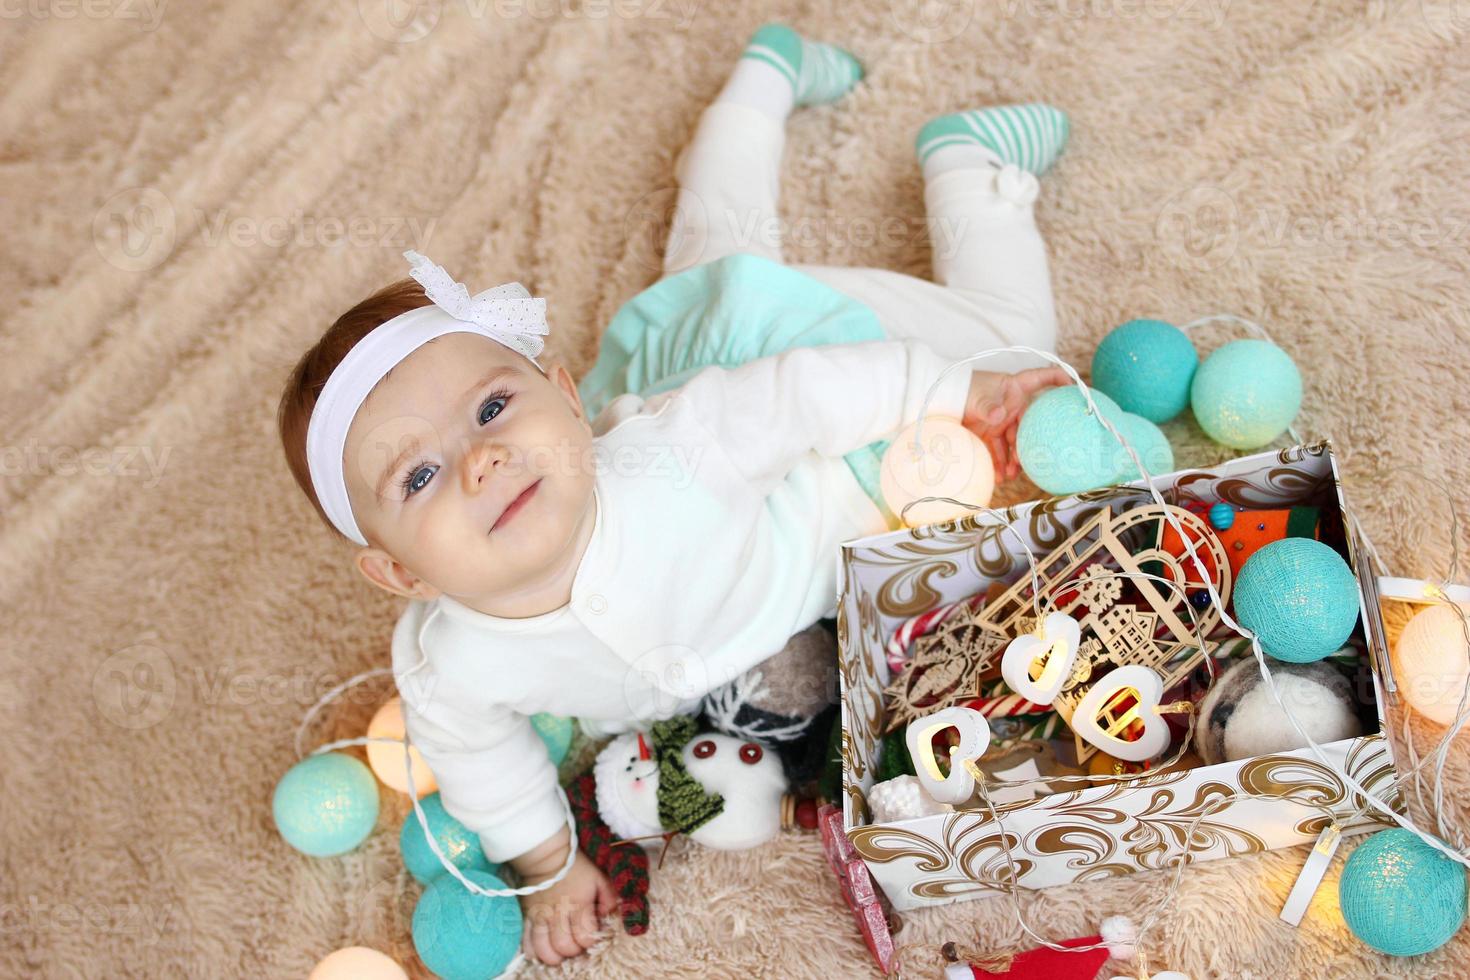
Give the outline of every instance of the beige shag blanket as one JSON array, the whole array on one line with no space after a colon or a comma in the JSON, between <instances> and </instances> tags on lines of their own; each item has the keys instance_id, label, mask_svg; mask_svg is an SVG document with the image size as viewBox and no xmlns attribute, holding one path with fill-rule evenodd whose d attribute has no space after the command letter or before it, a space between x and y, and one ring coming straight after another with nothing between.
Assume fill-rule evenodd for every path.
<instances>
[{"instance_id":1,"label":"beige shag blanket","mask_svg":"<svg viewBox=\"0 0 1470 980\"><path fill-rule=\"evenodd\" d=\"M0 336L0 580L7 636L0 650L0 973L6 976L301 977L329 950L357 943L381 948L420 973L406 929L418 889L401 870L395 837L404 804L390 799L370 843L342 859L311 860L283 845L268 807L301 714L330 685L385 663L397 604L362 583L289 480L272 427L287 367L339 311L404 271L403 248L423 249L474 285L518 279L549 299L555 351L583 372L614 309L654 279L675 156L751 31L771 18L851 47L867 65L868 80L837 106L800 111L791 121L784 189L793 260L882 266L922 275L929 267L912 135L933 114L1009 101L1048 100L1072 114L1073 142L1043 185L1038 217L1052 250L1063 354L1084 367L1101 335L1125 318L1233 312L1261 321L1306 373L1304 432L1334 437L1360 518L1400 575L1446 573L1450 502L1425 480L1448 483L1462 518L1470 506L1470 253L1470 15L1452 0L906 0L737 5L687 0L340 0L324 3L27 0L7 7L0 45L3 331ZM655 879L651 932L612 940L562 972L574 977L847 977L871 970L813 837L792 837L747 854L675 850ZM1300 849L1194 868L1145 944L1153 964L1197 979L1465 975L1470 936L1415 962L1379 957L1348 935L1337 909L1334 870L1300 929L1275 917L1305 852ZM1027 920L1051 939L1091 934L1104 915L1146 911L1165 878L1152 874L1024 896ZM907 915L899 942L1027 949L1007 899ZM371 685L312 730L311 743L358 733L388 689ZM1189 422L1170 425L1182 466L1222 459ZM934 978L940 967L912 951L905 975ZM1460 800L1467 782L1462 745L1451 773Z\"/></svg>"}]
</instances>

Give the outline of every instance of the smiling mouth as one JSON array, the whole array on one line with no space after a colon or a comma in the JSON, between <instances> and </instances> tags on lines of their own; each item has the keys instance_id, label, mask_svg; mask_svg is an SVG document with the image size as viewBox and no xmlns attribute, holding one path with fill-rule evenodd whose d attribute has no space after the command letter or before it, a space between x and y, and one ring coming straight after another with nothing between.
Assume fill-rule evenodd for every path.
<instances>
[{"instance_id":1,"label":"smiling mouth","mask_svg":"<svg viewBox=\"0 0 1470 980\"><path fill-rule=\"evenodd\" d=\"M502 512L490 530L494 531L510 521L530 500L538 490L541 481L539 478L518 495Z\"/></svg>"}]
</instances>

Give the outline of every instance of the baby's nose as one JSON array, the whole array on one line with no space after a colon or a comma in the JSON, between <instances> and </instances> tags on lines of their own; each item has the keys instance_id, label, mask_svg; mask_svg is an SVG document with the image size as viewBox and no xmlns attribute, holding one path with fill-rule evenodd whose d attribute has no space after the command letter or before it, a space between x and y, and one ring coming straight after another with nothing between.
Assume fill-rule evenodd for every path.
<instances>
[{"instance_id":1,"label":"baby's nose","mask_svg":"<svg viewBox=\"0 0 1470 980\"><path fill-rule=\"evenodd\" d=\"M486 443L471 448L465 455L462 471L465 490L472 493L479 490L501 455L495 445Z\"/></svg>"}]
</instances>

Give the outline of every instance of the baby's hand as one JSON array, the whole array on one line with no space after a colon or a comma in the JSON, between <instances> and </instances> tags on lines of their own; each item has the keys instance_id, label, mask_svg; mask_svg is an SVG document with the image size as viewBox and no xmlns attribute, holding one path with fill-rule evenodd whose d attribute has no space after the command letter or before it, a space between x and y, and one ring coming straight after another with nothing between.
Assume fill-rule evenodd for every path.
<instances>
[{"instance_id":1,"label":"baby's hand","mask_svg":"<svg viewBox=\"0 0 1470 980\"><path fill-rule=\"evenodd\" d=\"M607 877L580 851L568 875L550 888L521 898L524 923L522 952L549 965L557 965L565 959L581 955L601 938L600 919L620 910L620 902ZM565 847L555 849L551 871L540 874L523 874L523 884L532 885L552 877L565 860ZM547 859L536 863L546 867Z\"/></svg>"},{"instance_id":2,"label":"baby's hand","mask_svg":"<svg viewBox=\"0 0 1470 980\"><path fill-rule=\"evenodd\" d=\"M1020 467L1015 445L1019 421L1035 394L1051 387L1070 383L1070 379L1060 367L1030 369L1013 374L978 371L973 372L964 417L961 423L986 443L993 458L997 483L1018 476Z\"/></svg>"}]
</instances>

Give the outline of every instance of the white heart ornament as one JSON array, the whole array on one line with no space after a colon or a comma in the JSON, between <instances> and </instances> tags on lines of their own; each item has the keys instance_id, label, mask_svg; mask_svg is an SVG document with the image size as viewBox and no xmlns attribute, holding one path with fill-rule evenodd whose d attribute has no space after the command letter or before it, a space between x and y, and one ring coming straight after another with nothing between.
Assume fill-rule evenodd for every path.
<instances>
[{"instance_id":1,"label":"white heart ornament","mask_svg":"<svg viewBox=\"0 0 1470 980\"><path fill-rule=\"evenodd\" d=\"M953 706L910 721L906 730L905 741L923 789L938 803L963 804L973 795L975 779L967 763L981 757L989 746L991 734L987 719L979 712L965 706ZM960 734L959 743L950 750L950 771L947 777L942 773L934 756L933 736L948 727L955 727Z\"/></svg>"},{"instance_id":2,"label":"white heart ornament","mask_svg":"<svg viewBox=\"0 0 1470 980\"><path fill-rule=\"evenodd\" d=\"M1096 748L1118 759L1133 762L1142 762L1154 758L1168 748L1170 737L1168 724L1157 711L1163 692L1163 683L1157 672L1148 667L1134 664L1117 668L1106 675L1088 691L1076 708L1070 722L1073 731ZM1128 741L1104 731L1096 719L1102 708L1117 695L1128 688L1134 689L1137 694L1136 714L1143 721L1144 731L1137 740Z\"/></svg>"},{"instance_id":3,"label":"white heart ornament","mask_svg":"<svg viewBox=\"0 0 1470 980\"><path fill-rule=\"evenodd\" d=\"M1045 617L1035 632L1016 637L1008 645L1002 658L1001 667L1002 676L1011 689L1035 704L1051 704L1058 696L1076 661L1080 644L1081 626L1076 620L1064 613L1054 612ZM1040 676L1033 680L1030 673L1033 663L1040 657L1045 657Z\"/></svg>"}]
</instances>

